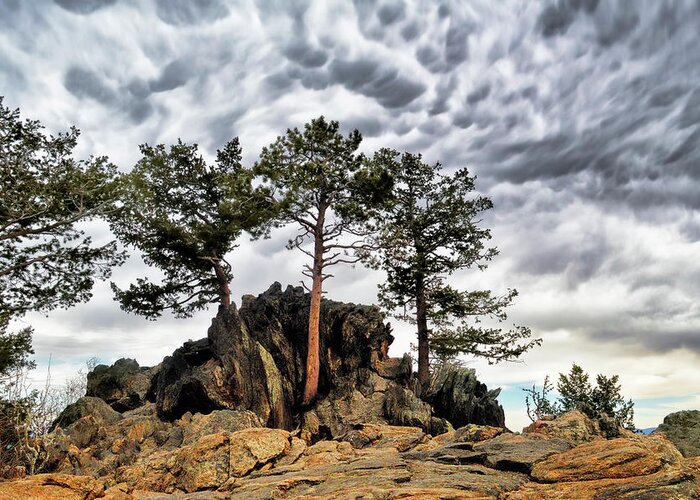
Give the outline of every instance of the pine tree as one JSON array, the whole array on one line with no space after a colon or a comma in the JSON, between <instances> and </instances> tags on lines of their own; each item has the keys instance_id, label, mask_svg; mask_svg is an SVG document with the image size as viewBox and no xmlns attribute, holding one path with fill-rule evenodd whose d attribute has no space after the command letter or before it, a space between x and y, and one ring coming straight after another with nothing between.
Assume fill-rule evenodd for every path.
<instances>
[{"instance_id":1,"label":"pine tree","mask_svg":"<svg viewBox=\"0 0 700 500\"><path fill-rule=\"evenodd\" d=\"M109 278L113 266L123 263L124 255L118 251L114 241L96 246L78 224L104 217L114 209L119 193L119 176L115 167L104 157L75 160L72 155L79 135L77 128L55 135L47 135L38 121L20 119L19 111L4 107L0 96L0 313L18 315L31 311L45 311L60 307L67 307L89 300L94 281Z\"/></svg>"},{"instance_id":2,"label":"pine tree","mask_svg":"<svg viewBox=\"0 0 700 500\"><path fill-rule=\"evenodd\" d=\"M302 405L310 405L317 398L320 363L319 354L319 325L323 282L333 276L327 272L329 267L342 263L353 264L359 260L355 252L363 248L366 229L361 222L367 219L369 211L391 184L388 177L366 167L363 156L356 152L363 138L356 129L345 137L340 133L338 122L319 117L306 124L303 131L296 128L287 130L286 134L264 149L254 169L271 194L271 199L277 211L277 216L267 227L295 224L299 227L299 234L287 244L289 249L299 249L311 259L311 264L305 265L303 275L311 279L311 299L309 317L306 374ZM307 248L309 241L313 247Z\"/></svg>"},{"instance_id":3,"label":"pine tree","mask_svg":"<svg viewBox=\"0 0 700 500\"><path fill-rule=\"evenodd\" d=\"M508 331L478 324L484 317L500 322L507 320L505 310L517 295L517 290L508 290L503 296L495 296L489 290L461 291L449 284L447 278L455 272L472 268L483 270L491 259L497 255L497 249L486 246L490 236L489 230L479 227L481 213L493 207L490 198L474 194L474 179L465 168L450 175L443 174L440 165L423 163L421 156L383 148L371 159L375 169L383 169L391 173L394 184L392 195L372 224L372 245L377 251L364 253L365 261L371 266L384 270L387 275L386 282L379 287L380 303L399 317L417 324L418 344L418 379L424 386L429 380L430 355L443 359L466 353L487 358L491 361L512 360L541 341L529 339L531 333L527 327L515 327Z\"/></svg>"},{"instance_id":4,"label":"pine tree","mask_svg":"<svg viewBox=\"0 0 700 500\"><path fill-rule=\"evenodd\" d=\"M232 139L217 155L216 163L209 166L198 152L198 146L180 142L168 148L162 144L155 146L141 145L142 157L127 178L123 208L111 218L112 229L121 241L140 250L146 263L161 270L164 276L159 284L141 277L125 291L112 284L113 290L123 309L154 319L170 309L176 317L186 317L214 302L226 307L231 303L230 282L232 278L232 269L226 258L242 231L256 225L263 212L264 197L251 186L252 173L241 165L241 150L238 139Z\"/></svg>"}]
</instances>

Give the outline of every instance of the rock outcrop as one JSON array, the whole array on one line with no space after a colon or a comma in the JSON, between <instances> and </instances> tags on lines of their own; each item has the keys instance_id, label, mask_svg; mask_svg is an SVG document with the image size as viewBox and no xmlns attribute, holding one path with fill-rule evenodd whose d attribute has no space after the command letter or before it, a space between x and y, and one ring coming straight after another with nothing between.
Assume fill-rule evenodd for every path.
<instances>
[{"instance_id":1,"label":"rock outcrop","mask_svg":"<svg viewBox=\"0 0 700 500\"><path fill-rule=\"evenodd\" d=\"M88 395L66 409L54 424L54 430L39 440L37 469L45 473L0 483L0 499L50 498L75 499L216 498L264 499L273 498L510 498L514 499L567 498L700 498L700 458L693 456L692 441L681 455L673 441L694 433L694 413L670 415L657 433L644 437L574 411L552 420L535 422L520 434L506 430L496 391L488 391L471 370L447 365L437 370L424 394L418 392L409 357L390 358L391 331L377 308L325 301L322 307L320 400L309 410L298 407L304 375L308 297L299 287L283 290L277 283L260 297L245 296L240 312L234 306L220 311L204 339L187 342L156 368L142 368L134 360L120 360L111 367L101 366L90 374Z\"/></svg>"},{"instance_id":2,"label":"rock outcrop","mask_svg":"<svg viewBox=\"0 0 700 500\"><path fill-rule=\"evenodd\" d=\"M653 433L663 433L678 449L685 457L696 457L700 456L700 410L687 410L673 413L665 417L663 422Z\"/></svg>"},{"instance_id":3,"label":"rock outcrop","mask_svg":"<svg viewBox=\"0 0 700 500\"><path fill-rule=\"evenodd\" d=\"M423 400L412 388L415 383L410 356L390 358L387 351L394 338L379 308L324 300L321 307L319 400L313 408L301 409L300 403L305 371L309 297L300 286L284 289L277 282L259 296L244 296L240 310L233 306L219 311L204 339L187 342L155 368L142 368L134 360L120 359L112 367L98 366L89 376L88 395L100 397L117 411L136 409L147 401L155 402L159 418L172 421L187 413L209 413L215 410L250 410L258 416L264 426L289 430L300 427L305 435L318 439L343 435L355 425L366 423L416 426L427 432L438 434L469 423L504 426L503 410L496 400L499 391L490 391L477 380L473 370L447 366L437 372Z\"/></svg>"},{"instance_id":4,"label":"rock outcrop","mask_svg":"<svg viewBox=\"0 0 700 500\"><path fill-rule=\"evenodd\" d=\"M433 437L419 428L370 423L358 425L337 439L313 442L302 439L299 432L261 427L259 417L250 411L215 410L207 415L187 413L175 421L158 420L153 402L126 412L115 422L88 413L64 428L58 428L43 440L52 472L0 483L0 498L9 500L33 498L60 499L104 499L120 500L164 498L192 499L349 498L502 499L700 498L700 459L683 457L663 434L635 435L611 439L590 436L592 440L576 446L578 435L572 441L539 433L514 434L502 428L470 425Z\"/></svg>"},{"instance_id":5,"label":"rock outcrop","mask_svg":"<svg viewBox=\"0 0 700 500\"><path fill-rule=\"evenodd\" d=\"M428 389L423 397L432 407L436 416L444 418L451 422L455 427L461 427L471 423L503 427L505 423L504 409L495 401L500 393L500 388L489 391L485 384L478 381L474 370L451 365L443 365L433 375Z\"/></svg>"}]
</instances>

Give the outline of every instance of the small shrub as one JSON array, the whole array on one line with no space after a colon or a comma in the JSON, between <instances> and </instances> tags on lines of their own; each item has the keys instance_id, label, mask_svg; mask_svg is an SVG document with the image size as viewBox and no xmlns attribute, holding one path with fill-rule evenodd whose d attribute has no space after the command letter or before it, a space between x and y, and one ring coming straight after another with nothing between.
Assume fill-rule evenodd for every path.
<instances>
[{"instance_id":1,"label":"small shrub","mask_svg":"<svg viewBox=\"0 0 700 500\"><path fill-rule=\"evenodd\" d=\"M527 415L533 422L548 417L554 416L558 413L557 404L549 402L548 395L554 390L547 374L544 380L542 389L538 391L535 385L530 389L522 389L527 393L526 398L526 403Z\"/></svg>"}]
</instances>

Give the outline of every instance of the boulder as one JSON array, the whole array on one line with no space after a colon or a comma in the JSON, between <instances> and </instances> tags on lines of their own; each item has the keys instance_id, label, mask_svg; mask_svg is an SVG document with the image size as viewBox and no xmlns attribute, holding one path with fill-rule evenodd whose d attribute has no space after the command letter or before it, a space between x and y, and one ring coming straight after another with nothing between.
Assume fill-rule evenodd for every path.
<instances>
[{"instance_id":1,"label":"boulder","mask_svg":"<svg viewBox=\"0 0 700 500\"><path fill-rule=\"evenodd\" d=\"M151 379L157 368L142 367L133 359L123 358L118 360L112 366L102 365L97 366L87 375L87 390L86 395L102 399L115 410L121 412L134 409L145 403L151 383Z\"/></svg>"},{"instance_id":2,"label":"boulder","mask_svg":"<svg viewBox=\"0 0 700 500\"><path fill-rule=\"evenodd\" d=\"M96 397L86 396L69 405L63 410L52 424L50 430L60 427L65 428L84 417L91 416L100 423L113 424L122 418L122 415L110 407L103 399Z\"/></svg>"},{"instance_id":3,"label":"boulder","mask_svg":"<svg viewBox=\"0 0 700 500\"><path fill-rule=\"evenodd\" d=\"M62 439L66 452L54 473L0 483L0 498L79 498L83 499L188 498L266 499L271 498L513 498L517 499L696 498L700 496L700 457L684 458L662 434L632 436L608 440L597 439L573 448L567 440L536 433L518 436L498 428L471 425L432 438L417 427L404 427L370 423L357 425L338 440L320 440L311 445L286 430L255 427L232 431L236 426L257 424L249 413L218 410L207 415L187 414L173 422L160 421L154 414L142 414L140 409L124 413L117 422L97 424L95 418L88 414L64 429L59 428L42 439L56 443ZM70 435L72 429L89 423L96 432L81 449Z\"/></svg>"},{"instance_id":4,"label":"boulder","mask_svg":"<svg viewBox=\"0 0 700 500\"><path fill-rule=\"evenodd\" d=\"M624 431L621 429L611 431L609 426L601 426L600 421L589 417L579 410L574 410L551 419L543 420L538 420L522 430L523 434L537 434L564 439L574 445L585 443L590 441L619 436Z\"/></svg>"},{"instance_id":5,"label":"boulder","mask_svg":"<svg viewBox=\"0 0 700 500\"><path fill-rule=\"evenodd\" d=\"M682 456L674 446L662 435L655 436L633 436L608 440L596 440L550 457L534 465L530 476L541 482L584 481L602 479L618 479L652 474L668 466L681 464Z\"/></svg>"},{"instance_id":6,"label":"boulder","mask_svg":"<svg viewBox=\"0 0 700 500\"><path fill-rule=\"evenodd\" d=\"M663 423L653 432L658 433L663 433L678 449L685 457L695 457L700 456L700 411L696 410L687 410L673 413L665 417Z\"/></svg>"},{"instance_id":7,"label":"boulder","mask_svg":"<svg viewBox=\"0 0 700 500\"><path fill-rule=\"evenodd\" d=\"M451 365L442 365L433 374L429 387L422 398L431 405L435 416L446 419L455 427L461 427L470 424L486 425L498 427L505 427L505 415L502 406L498 403L496 398L500 393L500 388L489 391L485 385L477 380L475 370L468 368Z\"/></svg>"},{"instance_id":8,"label":"boulder","mask_svg":"<svg viewBox=\"0 0 700 500\"><path fill-rule=\"evenodd\" d=\"M454 431L453 442L470 442L474 443L492 439L501 434L506 430L500 427L484 426L472 424L469 424Z\"/></svg>"},{"instance_id":9,"label":"boulder","mask_svg":"<svg viewBox=\"0 0 700 500\"><path fill-rule=\"evenodd\" d=\"M700 497L700 468L691 464L685 464L679 467L666 468L652 474L615 479L604 479L541 484L534 482L525 483L520 489L506 494L502 497L509 500L527 500L538 499L546 500L573 499L588 500L625 498L630 499L668 500L683 499L692 499Z\"/></svg>"}]
</instances>

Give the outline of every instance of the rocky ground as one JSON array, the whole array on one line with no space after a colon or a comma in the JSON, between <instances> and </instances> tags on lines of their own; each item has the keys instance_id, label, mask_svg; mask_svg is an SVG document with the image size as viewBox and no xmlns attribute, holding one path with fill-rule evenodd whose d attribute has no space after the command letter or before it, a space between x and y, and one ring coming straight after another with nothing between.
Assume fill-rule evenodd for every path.
<instances>
[{"instance_id":1,"label":"rocky ground","mask_svg":"<svg viewBox=\"0 0 700 500\"><path fill-rule=\"evenodd\" d=\"M0 499L90 499L227 498L447 499L476 498L548 499L624 498L669 499L700 498L699 412L683 412L667 417L659 432L646 436L633 434L606 420L591 420L577 410L554 420L539 421L517 434L504 428L504 411L497 401L498 391L489 391L472 370L447 366L436 371L428 388L418 391L409 358L390 358L387 353L392 339L390 327L376 308L324 301L322 310L320 399L312 409L299 407L299 387L303 386L308 297L301 289L276 285L257 297L245 296L240 311L233 307L219 311L205 339L187 342L155 368L142 368L133 360L120 360L111 366L99 366L89 374L87 396L65 409L49 434L40 439L37 469L43 473L24 477L25 469L1 471L18 478L0 483Z\"/></svg>"},{"instance_id":2,"label":"rocky ground","mask_svg":"<svg viewBox=\"0 0 700 500\"><path fill-rule=\"evenodd\" d=\"M55 472L0 483L0 498L23 500L32 498L85 499L233 498L238 499L298 498L360 499L491 499L614 499L618 498L673 499L700 498L700 457L684 457L662 432L646 436L619 430L619 437L609 438L598 423L575 411L553 421L539 422L519 434L497 427L470 425L433 437L419 428L362 423L335 439L309 442L300 437L301 432L261 427L260 418L248 411L217 410L207 415L187 413L172 423L157 419L153 403L119 415L100 400L91 398L84 404L86 415L50 435L49 465Z\"/></svg>"}]
</instances>

